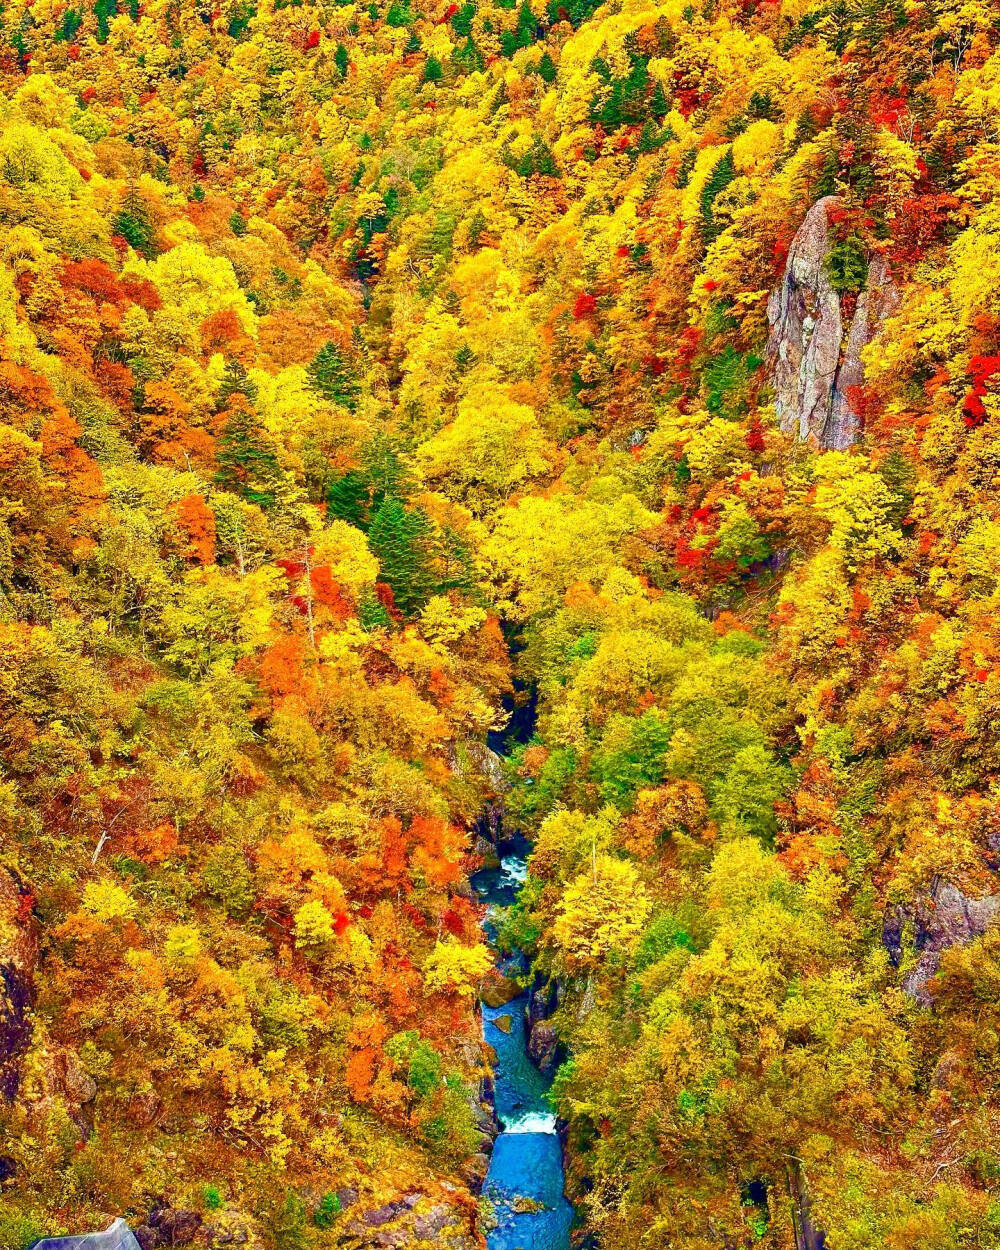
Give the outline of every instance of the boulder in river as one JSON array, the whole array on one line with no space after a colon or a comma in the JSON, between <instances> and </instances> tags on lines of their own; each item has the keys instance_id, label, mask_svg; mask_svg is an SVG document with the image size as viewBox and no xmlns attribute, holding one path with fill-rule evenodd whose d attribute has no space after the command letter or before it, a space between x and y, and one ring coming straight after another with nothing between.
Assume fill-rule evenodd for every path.
<instances>
[{"instance_id":1,"label":"boulder in river","mask_svg":"<svg viewBox=\"0 0 1000 1250\"><path fill-rule=\"evenodd\" d=\"M560 1043L554 1027L546 1020L538 1020L531 1025L528 1039L527 1048L529 1056L541 1073L547 1077L552 1076L559 1064Z\"/></svg>"},{"instance_id":2,"label":"boulder in river","mask_svg":"<svg viewBox=\"0 0 1000 1250\"><path fill-rule=\"evenodd\" d=\"M487 1006L493 1008L504 1006L522 993L520 985L512 978L505 976L493 968L484 980L480 992L481 1001Z\"/></svg>"}]
</instances>

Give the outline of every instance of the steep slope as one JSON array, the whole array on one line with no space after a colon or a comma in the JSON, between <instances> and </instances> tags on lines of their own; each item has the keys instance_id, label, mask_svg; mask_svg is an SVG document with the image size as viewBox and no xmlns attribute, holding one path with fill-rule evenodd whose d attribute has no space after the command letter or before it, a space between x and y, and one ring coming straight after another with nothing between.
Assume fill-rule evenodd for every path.
<instances>
[{"instance_id":1,"label":"steep slope","mask_svg":"<svg viewBox=\"0 0 1000 1250\"><path fill-rule=\"evenodd\" d=\"M592 1233L604 1247L987 1247L1000 1238L996 1069L997 520L994 434L1000 414L1000 207L996 198L1000 21L981 0L570 4L158 4L77 8L38 0L4 7L0 206L4 851L12 882L3 949L35 996L30 1043L18 988L2 1016L18 1071L5 1114L3 1246L121 1209L145 1218L160 1194L203 1215L231 1203L270 1245L333 1244L346 1225L340 1197L361 1185L372 1203L453 1183L479 1145L474 1107L481 1064L470 1000L485 965L461 855L490 785L473 761L509 687L508 648L539 705L537 732L513 759L511 807L538 838L523 896L505 923L562 994L552 1025L571 1054L556 1079L573 1184Z\"/></svg>"}]
</instances>

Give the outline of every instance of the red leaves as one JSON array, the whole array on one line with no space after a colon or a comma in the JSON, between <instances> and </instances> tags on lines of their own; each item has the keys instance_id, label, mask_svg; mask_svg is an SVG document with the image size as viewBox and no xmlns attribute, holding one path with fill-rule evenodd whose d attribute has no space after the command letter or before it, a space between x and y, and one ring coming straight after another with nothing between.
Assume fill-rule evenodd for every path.
<instances>
[{"instance_id":1,"label":"red leaves","mask_svg":"<svg viewBox=\"0 0 1000 1250\"><path fill-rule=\"evenodd\" d=\"M758 418L753 418L745 436L745 445L748 451L755 454L762 453L765 449L765 444L764 433L762 425Z\"/></svg>"},{"instance_id":2,"label":"red leaves","mask_svg":"<svg viewBox=\"0 0 1000 1250\"><path fill-rule=\"evenodd\" d=\"M896 128L900 118L908 111L908 103L905 95L883 95L879 94L870 100L869 113L871 122L879 126L883 126L891 130Z\"/></svg>"},{"instance_id":3,"label":"red leaves","mask_svg":"<svg viewBox=\"0 0 1000 1250\"><path fill-rule=\"evenodd\" d=\"M212 314L201 324L200 333L203 354L207 356L217 352L233 355L233 346L247 341L237 315L233 309L223 309Z\"/></svg>"},{"instance_id":4,"label":"red leaves","mask_svg":"<svg viewBox=\"0 0 1000 1250\"><path fill-rule=\"evenodd\" d=\"M304 669L305 649L303 640L295 635L288 635L273 644L262 656L256 677L260 687L276 700L282 699L292 694L301 694L305 687Z\"/></svg>"},{"instance_id":5,"label":"red leaves","mask_svg":"<svg viewBox=\"0 0 1000 1250\"><path fill-rule=\"evenodd\" d=\"M968 372L973 381L975 387L985 386L986 381L1000 372L1000 354L993 355L975 355L969 361Z\"/></svg>"},{"instance_id":6,"label":"red leaves","mask_svg":"<svg viewBox=\"0 0 1000 1250\"><path fill-rule=\"evenodd\" d=\"M320 41L320 31L315 29L309 32L305 42L305 49L310 50L316 48Z\"/></svg>"},{"instance_id":7,"label":"red leaves","mask_svg":"<svg viewBox=\"0 0 1000 1250\"><path fill-rule=\"evenodd\" d=\"M327 609L337 622L344 622L354 614L354 604L351 598L346 594L333 576L330 566L324 565L311 570L310 580L316 603Z\"/></svg>"},{"instance_id":8,"label":"red leaves","mask_svg":"<svg viewBox=\"0 0 1000 1250\"><path fill-rule=\"evenodd\" d=\"M447 932L457 937L461 937L465 930L465 919L459 913L450 908L445 910L442 917L442 925Z\"/></svg>"},{"instance_id":9,"label":"red leaves","mask_svg":"<svg viewBox=\"0 0 1000 1250\"><path fill-rule=\"evenodd\" d=\"M128 297L128 293L118 279L114 270L104 262L98 259L87 259L80 261L66 261L59 278L64 288L82 290L97 301L119 305L123 304Z\"/></svg>"},{"instance_id":10,"label":"red leaves","mask_svg":"<svg viewBox=\"0 0 1000 1250\"><path fill-rule=\"evenodd\" d=\"M350 918L345 912L340 912L335 915L333 922L333 927L334 931L337 936L342 936L350 925Z\"/></svg>"},{"instance_id":11,"label":"red leaves","mask_svg":"<svg viewBox=\"0 0 1000 1250\"><path fill-rule=\"evenodd\" d=\"M908 261L919 259L930 245L942 237L943 230L962 203L954 196L947 193L929 193L911 197L904 200L894 228L894 240L893 253L900 259ZM921 172L926 177L926 165Z\"/></svg>"},{"instance_id":12,"label":"red leaves","mask_svg":"<svg viewBox=\"0 0 1000 1250\"><path fill-rule=\"evenodd\" d=\"M162 308L162 301L155 285L147 279L139 278L132 275L127 275L121 278L119 285L123 293L133 302L149 312L154 312Z\"/></svg>"},{"instance_id":13,"label":"red leaves","mask_svg":"<svg viewBox=\"0 0 1000 1250\"><path fill-rule=\"evenodd\" d=\"M968 429L975 428L982 424L988 414L982 398L987 392L987 382L1000 371L1000 354L990 355L975 355L969 360L968 373L972 380L972 386L963 403L963 420Z\"/></svg>"},{"instance_id":14,"label":"red leaves","mask_svg":"<svg viewBox=\"0 0 1000 1250\"><path fill-rule=\"evenodd\" d=\"M975 428L983 423L987 415L985 407L981 398L981 394L973 390L967 395L963 404L963 421L967 428Z\"/></svg>"},{"instance_id":15,"label":"red leaves","mask_svg":"<svg viewBox=\"0 0 1000 1250\"><path fill-rule=\"evenodd\" d=\"M575 319L579 320L589 316L595 312L597 307L597 302L595 296L586 292L581 292L577 297L573 310L573 315Z\"/></svg>"}]
</instances>

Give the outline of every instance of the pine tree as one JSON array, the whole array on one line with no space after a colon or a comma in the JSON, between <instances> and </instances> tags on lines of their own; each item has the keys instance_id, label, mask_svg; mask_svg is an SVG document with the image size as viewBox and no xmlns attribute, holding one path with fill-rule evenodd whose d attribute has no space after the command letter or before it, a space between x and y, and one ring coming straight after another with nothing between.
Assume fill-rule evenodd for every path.
<instances>
[{"instance_id":1,"label":"pine tree","mask_svg":"<svg viewBox=\"0 0 1000 1250\"><path fill-rule=\"evenodd\" d=\"M275 491L280 472L277 459L252 410L241 404L232 410L224 425L219 439L216 456L218 467L215 480L219 486L240 495L248 501L266 510L274 506L276 496Z\"/></svg>"},{"instance_id":2,"label":"pine tree","mask_svg":"<svg viewBox=\"0 0 1000 1250\"><path fill-rule=\"evenodd\" d=\"M346 77L349 64L349 56L345 47L342 43L338 45L334 55L334 61L338 71L343 79Z\"/></svg>"},{"instance_id":3,"label":"pine tree","mask_svg":"<svg viewBox=\"0 0 1000 1250\"><path fill-rule=\"evenodd\" d=\"M425 82L436 83L441 81L443 72L441 63L435 56L429 56L425 65L423 79Z\"/></svg>"},{"instance_id":4,"label":"pine tree","mask_svg":"<svg viewBox=\"0 0 1000 1250\"><path fill-rule=\"evenodd\" d=\"M657 80L650 102L650 112L654 118L661 119L669 113L670 109L670 104L662 83Z\"/></svg>"},{"instance_id":5,"label":"pine tree","mask_svg":"<svg viewBox=\"0 0 1000 1250\"><path fill-rule=\"evenodd\" d=\"M234 359L227 362L226 369L216 399L215 411L220 412L226 407L232 395L237 394L244 396L252 403L256 400L258 394L256 385L250 381L245 368L240 361Z\"/></svg>"},{"instance_id":6,"label":"pine tree","mask_svg":"<svg viewBox=\"0 0 1000 1250\"><path fill-rule=\"evenodd\" d=\"M265 509L273 507L281 471L272 446L261 428L252 406L257 393L240 362L233 361L228 364L215 409L222 412L235 396L219 437L216 453L218 467L215 480L218 485Z\"/></svg>"},{"instance_id":7,"label":"pine tree","mask_svg":"<svg viewBox=\"0 0 1000 1250\"><path fill-rule=\"evenodd\" d=\"M306 371L313 389L328 399L353 412L356 408L360 390L355 374L339 349L333 342L328 341L320 350Z\"/></svg>"},{"instance_id":8,"label":"pine tree","mask_svg":"<svg viewBox=\"0 0 1000 1250\"><path fill-rule=\"evenodd\" d=\"M332 518L343 520L360 529L365 529L368 522L370 495L370 482L366 475L356 470L351 470L331 483L327 492L327 514Z\"/></svg>"},{"instance_id":9,"label":"pine tree","mask_svg":"<svg viewBox=\"0 0 1000 1250\"><path fill-rule=\"evenodd\" d=\"M155 255L154 237L155 231L147 205L133 187L129 187L119 212L112 221L112 231L123 238L139 253L149 260Z\"/></svg>"},{"instance_id":10,"label":"pine tree","mask_svg":"<svg viewBox=\"0 0 1000 1250\"><path fill-rule=\"evenodd\" d=\"M538 65L538 74L546 84L550 84L555 81L557 74L556 67L547 50L542 56Z\"/></svg>"},{"instance_id":11,"label":"pine tree","mask_svg":"<svg viewBox=\"0 0 1000 1250\"><path fill-rule=\"evenodd\" d=\"M388 495L375 513L368 535L369 547L379 561L382 579L391 586L396 604L403 613L410 614L425 603L435 588L436 583L433 571L433 535L429 520L420 509L407 509L398 497Z\"/></svg>"},{"instance_id":12,"label":"pine tree","mask_svg":"<svg viewBox=\"0 0 1000 1250\"><path fill-rule=\"evenodd\" d=\"M475 6L471 3L466 3L451 17L451 25L457 34L466 37L472 36L472 25L475 15Z\"/></svg>"}]
</instances>

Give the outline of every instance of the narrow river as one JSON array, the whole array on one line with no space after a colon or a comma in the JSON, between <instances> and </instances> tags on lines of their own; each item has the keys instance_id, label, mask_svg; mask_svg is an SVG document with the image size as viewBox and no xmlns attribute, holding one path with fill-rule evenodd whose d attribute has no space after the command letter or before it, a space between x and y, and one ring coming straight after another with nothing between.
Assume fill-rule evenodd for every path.
<instances>
[{"instance_id":1,"label":"narrow river","mask_svg":"<svg viewBox=\"0 0 1000 1250\"><path fill-rule=\"evenodd\" d=\"M493 1204L497 1226L487 1233L488 1250L569 1250L573 1210L565 1198L562 1151L555 1120L546 1097L551 1082L543 1076L528 1057L527 1012L529 997L526 992L500 1008L483 1005L484 1040L495 1050L495 1104L502 1131L496 1140L483 1192ZM490 907L483 929L489 943L495 943L498 914L513 902L526 873L526 857L531 848L522 838L506 839L497 850L501 857L500 867L484 869L471 878L478 897ZM512 975L525 970L525 957L496 955L500 970Z\"/></svg>"}]
</instances>

